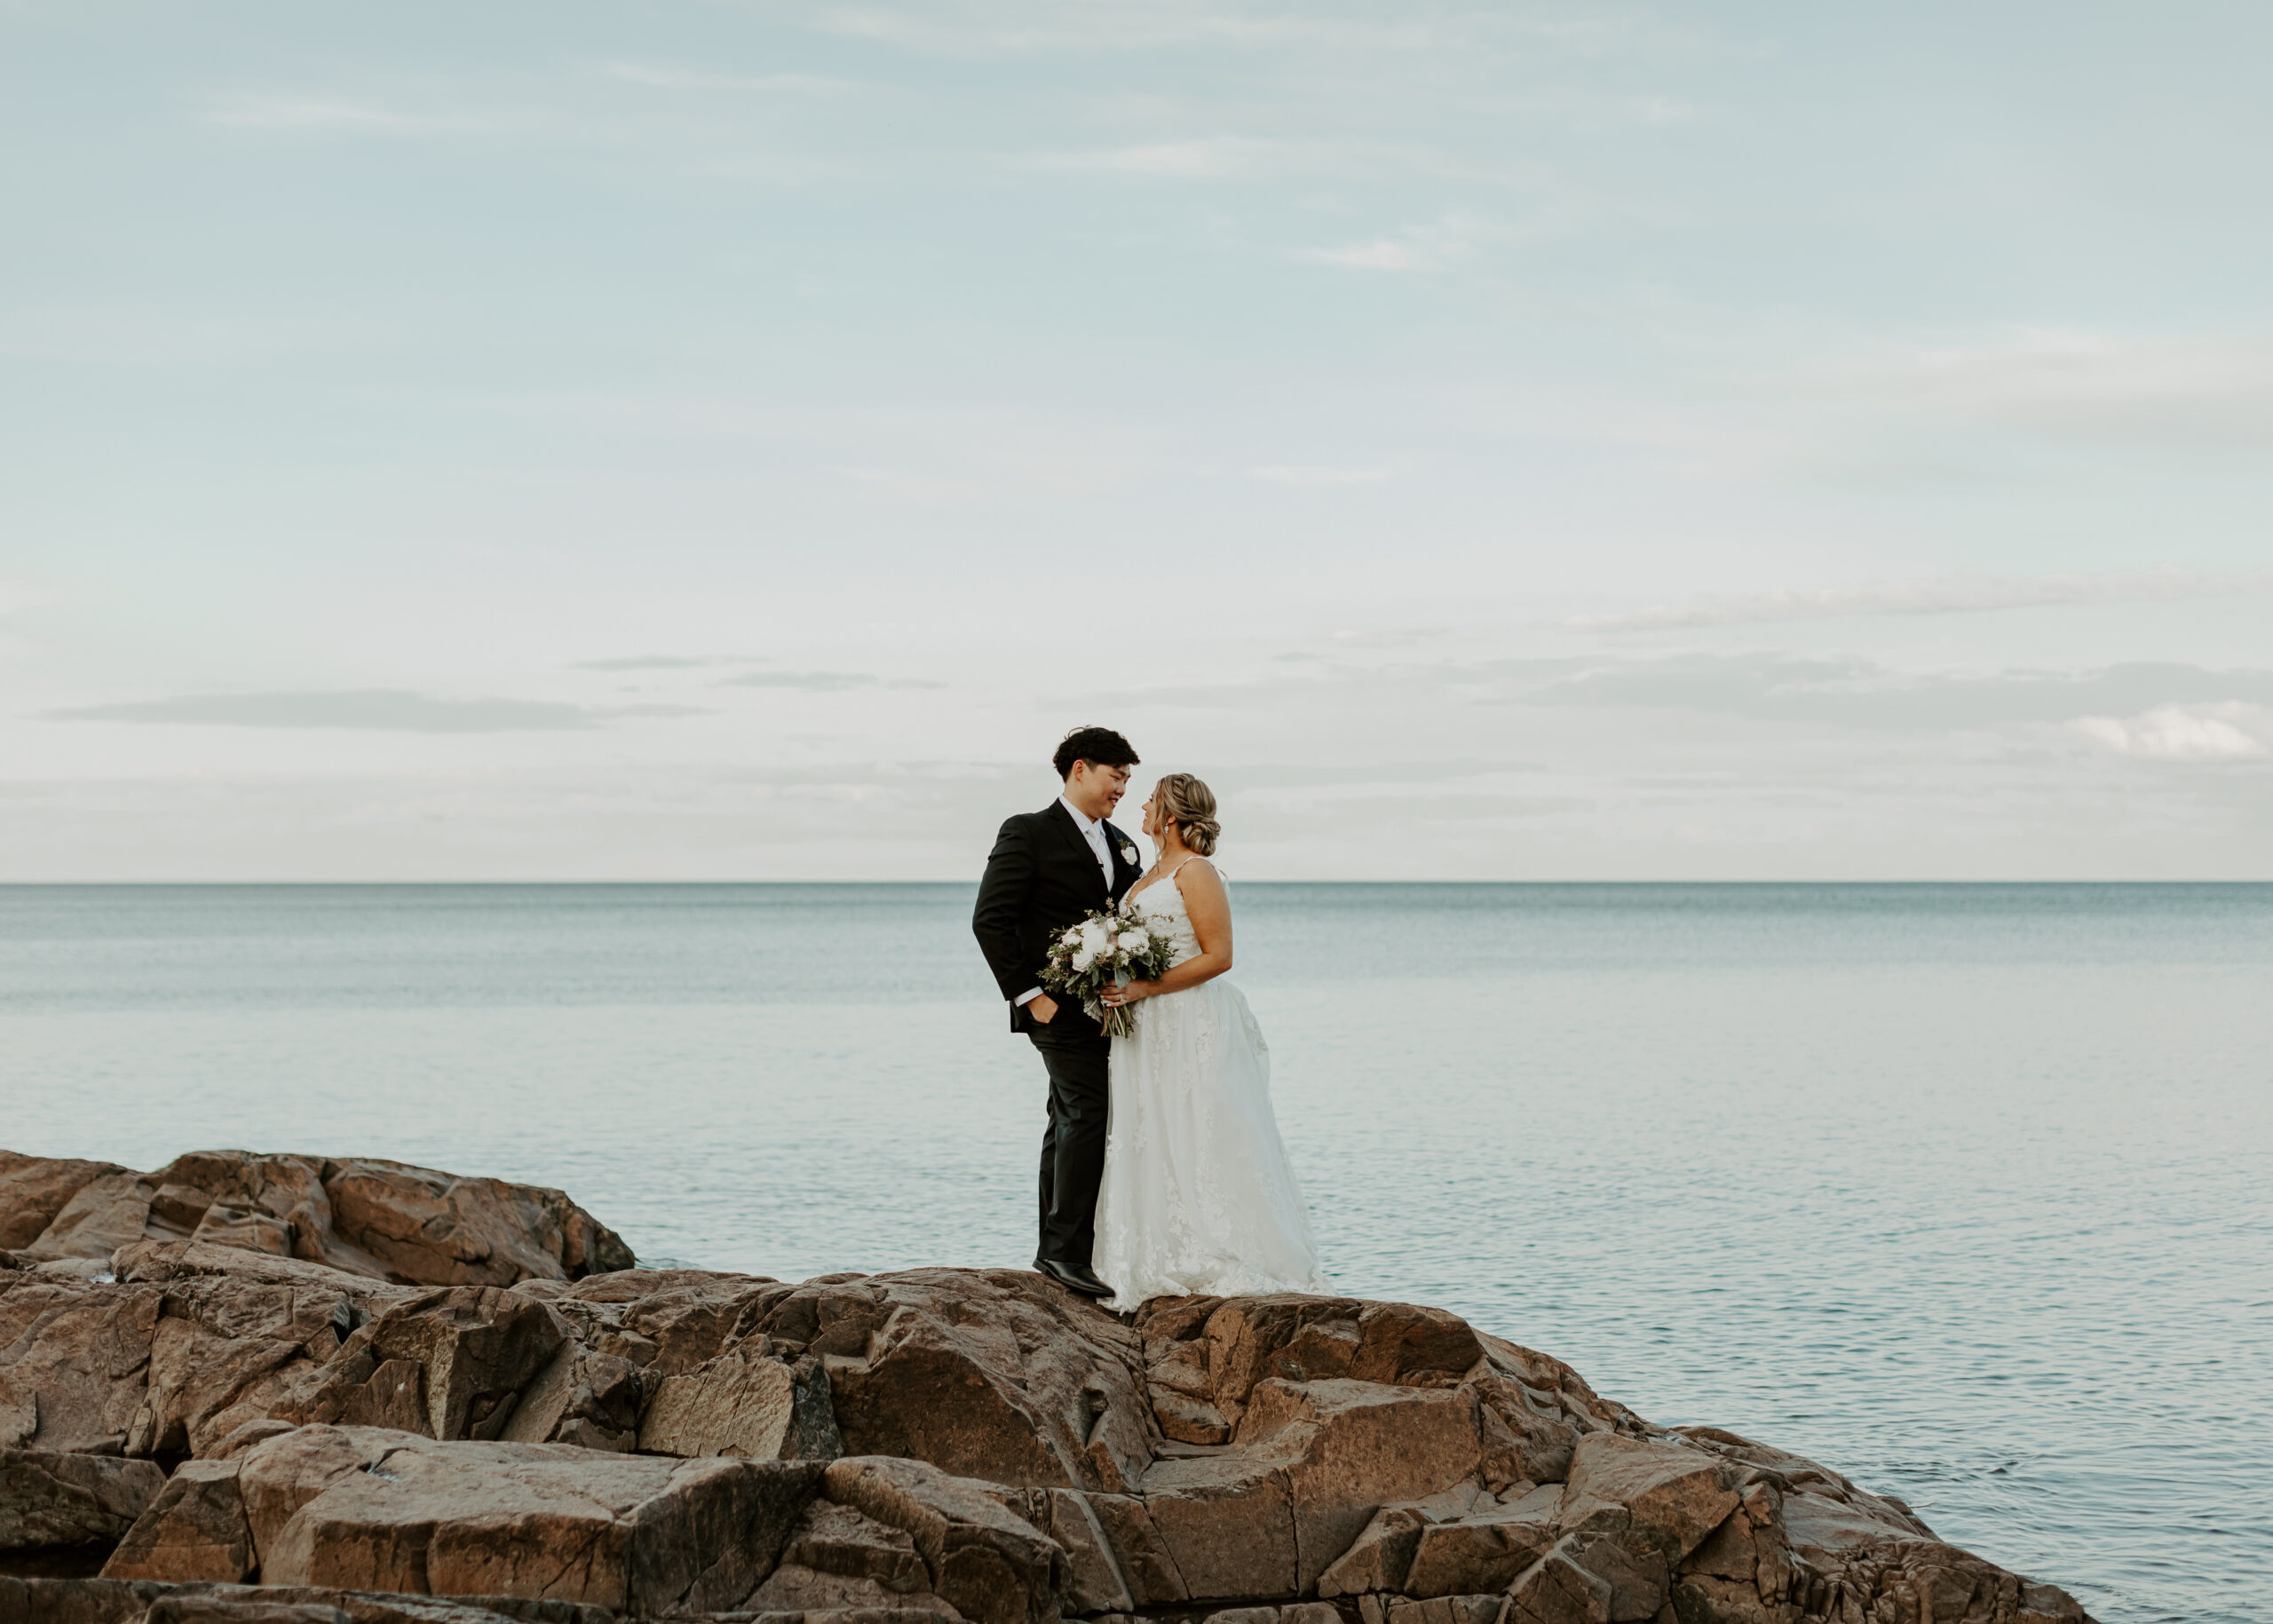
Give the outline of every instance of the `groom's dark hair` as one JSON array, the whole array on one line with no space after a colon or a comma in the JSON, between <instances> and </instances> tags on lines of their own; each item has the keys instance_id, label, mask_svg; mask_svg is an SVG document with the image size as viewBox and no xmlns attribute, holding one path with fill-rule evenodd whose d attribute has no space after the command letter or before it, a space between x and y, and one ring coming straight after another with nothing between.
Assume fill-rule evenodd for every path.
<instances>
[{"instance_id":1,"label":"groom's dark hair","mask_svg":"<svg viewBox=\"0 0 2273 1624\"><path fill-rule=\"evenodd\" d=\"M1139 757L1125 738L1114 730L1096 726L1075 727L1067 733L1053 756L1053 764L1061 780L1070 776L1076 763L1083 760L1098 766L1132 766L1138 764Z\"/></svg>"}]
</instances>

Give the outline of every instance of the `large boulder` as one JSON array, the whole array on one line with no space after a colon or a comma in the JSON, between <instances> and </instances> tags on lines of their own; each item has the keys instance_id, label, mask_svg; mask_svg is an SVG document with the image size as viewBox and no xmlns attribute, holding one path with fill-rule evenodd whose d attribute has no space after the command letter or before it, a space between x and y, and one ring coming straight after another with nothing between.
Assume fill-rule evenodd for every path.
<instances>
[{"instance_id":1,"label":"large boulder","mask_svg":"<svg viewBox=\"0 0 2273 1624\"><path fill-rule=\"evenodd\" d=\"M102 1164L0 1154L0 1233L16 1239L5 1247L25 1263L107 1259L120 1248L143 1240L186 1240L323 1264L352 1274L416 1285L509 1286L525 1279L573 1279L632 1266L633 1257L620 1239L558 1190L457 1176L372 1158L341 1160L223 1151L192 1153L152 1173L139 1174Z\"/></svg>"},{"instance_id":2,"label":"large boulder","mask_svg":"<svg viewBox=\"0 0 2273 1624\"><path fill-rule=\"evenodd\" d=\"M101 1176L128 1175L128 1170L109 1163L77 1160L37 1158L0 1149L0 1252L16 1252L32 1246L82 1188Z\"/></svg>"},{"instance_id":3,"label":"large boulder","mask_svg":"<svg viewBox=\"0 0 2273 1624\"><path fill-rule=\"evenodd\" d=\"M0 1271L0 1446L66 1452L116 1453L124 1449L145 1408L152 1343L162 1312L162 1294L156 1287L97 1283L71 1276L12 1270Z\"/></svg>"},{"instance_id":4,"label":"large boulder","mask_svg":"<svg viewBox=\"0 0 2273 1624\"><path fill-rule=\"evenodd\" d=\"M773 1359L726 1354L686 1374L660 1376L638 1421L638 1446L644 1452L689 1457L734 1456L749 1459L833 1459L843 1453L826 1375L810 1355L793 1363Z\"/></svg>"},{"instance_id":5,"label":"large boulder","mask_svg":"<svg viewBox=\"0 0 2273 1624\"><path fill-rule=\"evenodd\" d=\"M1051 1537L1002 1507L995 1485L955 1478L922 1462L858 1458L833 1463L676 1459L599 1453L570 1446L435 1441L408 1433L314 1425L275 1435L230 1460L188 1462L126 1534L104 1573L111 1580L238 1582L427 1595L553 1598L635 1613L861 1608L924 1612L971 1624L1052 1624L1069 1584L1068 1557Z\"/></svg>"},{"instance_id":6,"label":"large boulder","mask_svg":"<svg viewBox=\"0 0 2273 1624\"><path fill-rule=\"evenodd\" d=\"M112 1546L145 1512L163 1487L164 1475L147 1461L73 1454L0 1448L0 1550L89 1545Z\"/></svg>"},{"instance_id":7,"label":"large boulder","mask_svg":"<svg viewBox=\"0 0 2273 1624\"><path fill-rule=\"evenodd\" d=\"M827 1374L836 1422L846 1454L905 1455L928 1461L954 1474L1003 1483L1124 1492L1140 1479L1152 1456L1148 1407L1142 1396L1142 1340L1110 1315L1035 1275L1018 1271L926 1270L878 1277L832 1277L783 1293L747 1327L778 1353L819 1357Z\"/></svg>"},{"instance_id":8,"label":"large boulder","mask_svg":"<svg viewBox=\"0 0 2273 1624\"><path fill-rule=\"evenodd\" d=\"M832 1462L821 1476L828 1499L907 1535L929 1572L930 1588L973 1624L1052 1624L1057 1616L1067 1563L1063 1549L1029 1524L1007 1511L986 1488L919 1461L854 1458Z\"/></svg>"},{"instance_id":9,"label":"large boulder","mask_svg":"<svg viewBox=\"0 0 2273 1624\"><path fill-rule=\"evenodd\" d=\"M317 1426L299 1428L258 1443L236 1459L202 1465L192 1487L154 1503L115 1553L108 1576L174 1580L257 1576L263 1583L438 1595L544 1596L638 1612L727 1610L757 1588L820 1483L818 1464L674 1460L595 1452L565 1445L442 1442L388 1430Z\"/></svg>"}]
</instances>

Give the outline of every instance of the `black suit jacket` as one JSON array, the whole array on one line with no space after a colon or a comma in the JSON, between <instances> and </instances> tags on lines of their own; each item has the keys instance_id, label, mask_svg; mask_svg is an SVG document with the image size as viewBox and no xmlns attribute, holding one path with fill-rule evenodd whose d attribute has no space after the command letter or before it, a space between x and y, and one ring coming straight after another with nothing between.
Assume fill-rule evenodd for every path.
<instances>
[{"instance_id":1,"label":"black suit jacket","mask_svg":"<svg viewBox=\"0 0 2273 1624\"><path fill-rule=\"evenodd\" d=\"M1087 841L1061 800L1039 812L1012 816L1002 825L980 884L972 920L972 929L1006 1001L1040 985L1049 944L1065 927L1127 894L1139 871L1124 855L1134 844L1109 822L1103 825L1113 874L1109 886ZM1011 1031L1071 1037L1100 1035L1100 1028L1074 1003L1060 999L1057 1016L1047 1025L1034 1021L1024 1006L1010 1010Z\"/></svg>"}]
</instances>

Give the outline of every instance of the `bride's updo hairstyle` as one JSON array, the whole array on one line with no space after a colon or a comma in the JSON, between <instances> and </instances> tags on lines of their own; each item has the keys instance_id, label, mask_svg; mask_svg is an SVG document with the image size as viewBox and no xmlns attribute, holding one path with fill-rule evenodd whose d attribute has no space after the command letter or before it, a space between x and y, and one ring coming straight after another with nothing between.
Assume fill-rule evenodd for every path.
<instances>
[{"instance_id":1,"label":"bride's updo hairstyle","mask_svg":"<svg viewBox=\"0 0 2273 1624\"><path fill-rule=\"evenodd\" d=\"M1216 819L1216 799L1207 785L1192 774L1178 772L1164 775L1155 785L1160 815L1174 824L1184 844L1200 857L1214 855L1222 828Z\"/></svg>"}]
</instances>

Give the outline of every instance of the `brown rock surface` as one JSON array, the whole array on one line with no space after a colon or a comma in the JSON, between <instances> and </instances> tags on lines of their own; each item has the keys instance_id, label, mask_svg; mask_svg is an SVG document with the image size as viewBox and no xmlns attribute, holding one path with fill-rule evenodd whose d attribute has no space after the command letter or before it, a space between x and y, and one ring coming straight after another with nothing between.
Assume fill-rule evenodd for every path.
<instances>
[{"instance_id":1,"label":"brown rock surface","mask_svg":"<svg viewBox=\"0 0 2273 1624\"><path fill-rule=\"evenodd\" d=\"M154 1287L115 1285L12 1270L0 1272L0 1446L91 1453L123 1451L144 1405L152 1344L163 1298Z\"/></svg>"},{"instance_id":2,"label":"brown rock surface","mask_svg":"<svg viewBox=\"0 0 2273 1624\"><path fill-rule=\"evenodd\" d=\"M182 1463L111 1554L101 1573L104 1578L127 1580L205 1580L234 1584L249 1579L258 1567L239 1481L239 1462L192 1460Z\"/></svg>"},{"instance_id":3,"label":"brown rock surface","mask_svg":"<svg viewBox=\"0 0 2273 1624\"><path fill-rule=\"evenodd\" d=\"M1903 1620L2024 1624L2083 1619L2073 1600L1940 1542L1907 1508L1803 1459L1714 1428L1667 1431L1598 1395L1569 1367L1422 1307L1296 1295L1161 1301L1123 1320L1023 1271L929 1270L804 1281L633 1267L574 1277L604 1246L565 1199L374 1162L193 1156L146 1177L99 1164L0 1163L0 1188L36 1192L49 1266L0 1269L0 1446L83 1455L105 1472L187 1456L124 1533L105 1572L146 1588L72 1590L70 1606L189 1607L249 1620L254 1596L303 1609L436 1606L453 1589L501 1608L581 1604L627 1616L697 1608L813 1624L1046 1624L1065 1614L1116 1622L1141 1612L1230 1624L1717 1624ZM68 1248L126 1229L136 1233L98 1261ZM416 1268L441 1276L435 1289L399 1283ZM512 1245L476 1244L502 1224Z\"/></svg>"},{"instance_id":4,"label":"brown rock surface","mask_svg":"<svg viewBox=\"0 0 2273 1624\"><path fill-rule=\"evenodd\" d=\"M142 1515L164 1485L163 1475L147 1461L0 1448L0 1550L115 1542Z\"/></svg>"},{"instance_id":5,"label":"brown rock surface","mask_svg":"<svg viewBox=\"0 0 2273 1624\"><path fill-rule=\"evenodd\" d=\"M15 1252L31 1247L81 1189L99 1176L126 1174L127 1170L108 1163L74 1160L37 1158L0 1150L0 1251Z\"/></svg>"},{"instance_id":6,"label":"brown rock surface","mask_svg":"<svg viewBox=\"0 0 2273 1624\"><path fill-rule=\"evenodd\" d=\"M0 1151L1 1247L28 1263L108 1258L120 1248L145 1240L177 1240L324 1264L352 1274L420 1285L508 1286L525 1279L572 1279L631 1266L634 1259L622 1240L559 1191L453 1175L376 1159L341 1160L224 1151L191 1153L156 1172L139 1174L99 1163L33 1158Z\"/></svg>"},{"instance_id":7,"label":"brown rock surface","mask_svg":"<svg viewBox=\"0 0 2273 1624\"><path fill-rule=\"evenodd\" d=\"M271 1624L316 1619L329 1624L493 1624L506 1619L523 1624L616 1624L620 1616L606 1610L557 1601L498 1597L439 1598L302 1587L253 1587L203 1582L172 1584L147 1580L20 1579L0 1575L0 1619L11 1624Z\"/></svg>"},{"instance_id":8,"label":"brown rock surface","mask_svg":"<svg viewBox=\"0 0 2273 1624\"><path fill-rule=\"evenodd\" d=\"M832 1459L843 1453L827 1381L818 1361L809 1356L792 1365L777 1359L727 1354L684 1374L661 1376L638 1422L638 1446L644 1452L690 1457L732 1456L751 1459Z\"/></svg>"}]
</instances>

